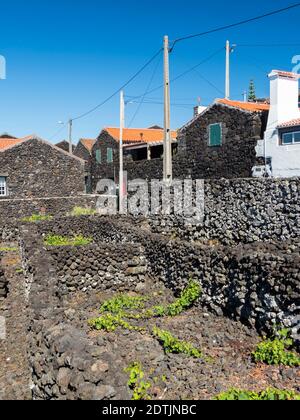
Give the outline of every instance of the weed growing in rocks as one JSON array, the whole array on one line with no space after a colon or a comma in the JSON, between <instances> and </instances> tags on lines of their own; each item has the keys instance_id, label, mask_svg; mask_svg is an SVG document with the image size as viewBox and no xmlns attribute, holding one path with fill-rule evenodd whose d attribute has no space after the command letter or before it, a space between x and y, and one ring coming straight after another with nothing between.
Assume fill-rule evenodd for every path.
<instances>
[{"instance_id":1,"label":"weed growing in rocks","mask_svg":"<svg viewBox=\"0 0 300 420\"><path fill-rule=\"evenodd\" d=\"M86 238L82 235L77 235L71 238L70 237L66 237L53 235L48 235L45 239L44 243L48 246L60 247L63 246L75 246L73 247L80 246L85 246L90 244L94 241L93 240L92 238Z\"/></svg>"},{"instance_id":2,"label":"weed growing in rocks","mask_svg":"<svg viewBox=\"0 0 300 420\"><path fill-rule=\"evenodd\" d=\"M133 331L144 331L144 329L130 325L128 322L123 319L121 314L114 315L112 314L106 314L98 318L93 319L89 321L89 325L93 328L99 331L104 330L108 332L113 332L119 327L120 327L126 330Z\"/></svg>"},{"instance_id":3,"label":"weed growing in rocks","mask_svg":"<svg viewBox=\"0 0 300 420\"><path fill-rule=\"evenodd\" d=\"M54 218L52 216L48 215L36 215L34 214L29 217L26 217L22 219L22 222L29 223L35 223L41 221L50 221Z\"/></svg>"},{"instance_id":4,"label":"weed growing in rocks","mask_svg":"<svg viewBox=\"0 0 300 420\"><path fill-rule=\"evenodd\" d=\"M148 393L152 386L151 382L144 380L145 375L143 371L142 364L137 361L126 368L124 371L129 374L129 378L128 385L133 392L132 400L138 401L139 400L149 400L151 399Z\"/></svg>"},{"instance_id":5,"label":"weed growing in rocks","mask_svg":"<svg viewBox=\"0 0 300 420\"><path fill-rule=\"evenodd\" d=\"M100 310L101 313L108 312L115 314L123 313L124 310L137 310L142 309L144 308L144 304L148 299L145 297L134 296L124 295L120 295L116 297L103 303Z\"/></svg>"},{"instance_id":6,"label":"weed growing in rocks","mask_svg":"<svg viewBox=\"0 0 300 420\"><path fill-rule=\"evenodd\" d=\"M300 358L295 352L289 351L293 345L293 341L290 337L290 333L289 330L283 330L278 333L278 337L261 342L257 347L256 351L252 353L253 360L257 363L264 363L268 365L283 365L291 367L296 367L300 366Z\"/></svg>"},{"instance_id":7,"label":"weed growing in rocks","mask_svg":"<svg viewBox=\"0 0 300 420\"><path fill-rule=\"evenodd\" d=\"M185 354L192 357L197 358L203 358L202 352L196 348L190 343L185 341L182 341L173 336L170 332L162 330L156 327L153 330L153 336L158 339L158 340L162 345L166 353Z\"/></svg>"},{"instance_id":8,"label":"weed growing in rocks","mask_svg":"<svg viewBox=\"0 0 300 420\"><path fill-rule=\"evenodd\" d=\"M74 207L72 211L68 216L74 217L87 216L95 215L97 213L96 210L90 209L92 208Z\"/></svg>"},{"instance_id":9,"label":"weed growing in rocks","mask_svg":"<svg viewBox=\"0 0 300 420\"><path fill-rule=\"evenodd\" d=\"M269 389L262 391L258 393L257 392L245 391L234 389L232 389L227 392L220 394L214 399L222 401L226 400L230 401L239 400L255 400L268 401L266 400L274 401L279 400L277 401L284 400L300 400L300 394L298 394L293 391L285 391L274 389L267 388Z\"/></svg>"},{"instance_id":10,"label":"weed growing in rocks","mask_svg":"<svg viewBox=\"0 0 300 420\"><path fill-rule=\"evenodd\" d=\"M0 252L4 252L6 253L10 252L14 252L18 251L18 248L14 247L0 247Z\"/></svg>"}]
</instances>

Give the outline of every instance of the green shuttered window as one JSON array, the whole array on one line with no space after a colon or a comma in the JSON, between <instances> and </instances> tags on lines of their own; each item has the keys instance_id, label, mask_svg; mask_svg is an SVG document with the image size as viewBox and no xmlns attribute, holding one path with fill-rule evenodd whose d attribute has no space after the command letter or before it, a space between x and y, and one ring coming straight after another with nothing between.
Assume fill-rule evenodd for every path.
<instances>
[{"instance_id":1,"label":"green shuttered window","mask_svg":"<svg viewBox=\"0 0 300 420\"><path fill-rule=\"evenodd\" d=\"M222 126L219 122L218 124L211 124L209 127L209 146L213 147L222 145Z\"/></svg>"},{"instance_id":2,"label":"green shuttered window","mask_svg":"<svg viewBox=\"0 0 300 420\"><path fill-rule=\"evenodd\" d=\"M97 163L99 163L100 164L102 160L101 157L101 150L96 150L96 159Z\"/></svg>"},{"instance_id":3,"label":"green shuttered window","mask_svg":"<svg viewBox=\"0 0 300 420\"><path fill-rule=\"evenodd\" d=\"M108 148L107 151L107 163L113 163L113 150L112 148Z\"/></svg>"}]
</instances>

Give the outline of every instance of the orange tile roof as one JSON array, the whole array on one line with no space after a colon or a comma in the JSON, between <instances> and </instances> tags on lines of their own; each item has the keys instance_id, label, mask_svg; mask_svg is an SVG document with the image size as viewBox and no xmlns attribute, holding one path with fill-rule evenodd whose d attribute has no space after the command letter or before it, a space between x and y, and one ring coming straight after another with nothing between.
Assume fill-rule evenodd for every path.
<instances>
[{"instance_id":1,"label":"orange tile roof","mask_svg":"<svg viewBox=\"0 0 300 420\"><path fill-rule=\"evenodd\" d=\"M230 106L244 110L255 112L268 111L269 111L271 105L267 104L248 102L235 101L224 99L218 99L217 102L218 103L224 104Z\"/></svg>"},{"instance_id":2,"label":"orange tile roof","mask_svg":"<svg viewBox=\"0 0 300 420\"><path fill-rule=\"evenodd\" d=\"M287 128L289 127L300 126L300 117L299 119L295 119L279 124L278 128Z\"/></svg>"},{"instance_id":3,"label":"orange tile roof","mask_svg":"<svg viewBox=\"0 0 300 420\"><path fill-rule=\"evenodd\" d=\"M134 143L158 143L163 142L164 138L164 130L156 129L127 129L129 128L123 130L123 141L129 143L129 142ZM120 132L120 128L113 128L109 127L104 130L112 136L115 140L119 142ZM172 131L172 139L175 140L177 139L177 131Z\"/></svg>"},{"instance_id":4,"label":"orange tile roof","mask_svg":"<svg viewBox=\"0 0 300 420\"><path fill-rule=\"evenodd\" d=\"M80 141L84 146L87 150L91 152L96 140L94 139L80 139Z\"/></svg>"},{"instance_id":5,"label":"orange tile roof","mask_svg":"<svg viewBox=\"0 0 300 420\"><path fill-rule=\"evenodd\" d=\"M27 137L15 139L7 138L0 138L0 150L3 150L9 148L18 144L24 141L28 140L32 138L32 136L27 136Z\"/></svg>"}]
</instances>

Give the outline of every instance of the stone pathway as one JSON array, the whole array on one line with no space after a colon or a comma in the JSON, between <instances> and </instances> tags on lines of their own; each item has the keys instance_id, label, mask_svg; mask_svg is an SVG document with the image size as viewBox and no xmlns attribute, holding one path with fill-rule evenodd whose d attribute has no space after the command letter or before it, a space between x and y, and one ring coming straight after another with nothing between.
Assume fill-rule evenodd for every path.
<instances>
[{"instance_id":1,"label":"stone pathway","mask_svg":"<svg viewBox=\"0 0 300 420\"><path fill-rule=\"evenodd\" d=\"M26 308L24 290L24 280L21 270L21 264L20 257L17 251L11 251L4 254L1 264L8 282L9 292L7 298L0 299L0 316L2 331L4 326L6 330L6 339L0 338L0 400L26 400L31 399L30 382L30 372L27 355ZM8 245L12 248L12 243Z\"/></svg>"}]
</instances>

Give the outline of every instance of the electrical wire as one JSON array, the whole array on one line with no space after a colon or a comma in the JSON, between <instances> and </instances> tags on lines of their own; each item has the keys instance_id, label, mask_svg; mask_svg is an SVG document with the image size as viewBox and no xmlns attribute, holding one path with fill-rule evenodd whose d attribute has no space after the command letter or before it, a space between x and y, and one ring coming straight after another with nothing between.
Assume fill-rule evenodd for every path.
<instances>
[{"instance_id":1,"label":"electrical wire","mask_svg":"<svg viewBox=\"0 0 300 420\"><path fill-rule=\"evenodd\" d=\"M224 51L224 48L222 47L206 58L199 63L192 67L175 77L176 78L171 79L170 84L174 83L176 81L185 76L199 67L209 61L217 55L222 51ZM145 96L147 96L161 89L164 85L163 84L147 92ZM144 95L139 95L141 96L136 96L132 98L137 99L138 99L142 97Z\"/></svg>"},{"instance_id":2,"label":"electrical wire","mask_svg":"<svg viewBox=\"0 0 300 420\"><path fill-rule=\"evenodd\" d=\"M161 53L162 49L161 47L158 52L149 60L147 62L144 66L133 75L130 79L111 95L99 104L90 110L72 119L72 121L75 121L83 118L87 116L95 111L111 100L113 98L119 93L141 74L158 56Z\"/></svg>"},{"instance_id":3,"label":"electrical wire","mask_svg":"<svg viewBox=\"0 0 300 420\"><path fill-rule=\"evenodd\" d=\"M145 91L144 95L143 95L141 100L128 126L130 128L135 120L142 106L145 99L146 95L149 90L151 86L158 69L158 67L161 61L160 58L162 57L159 57L159 58L156 65L155 64L154 70L152 74L149 82Z\"/></svg>"},{"instance_id":4,"label":"electrical wire","mask_svg":"<svg viewBox=\"0 0 300 420\"><path fill-rule=\"evenodd\" d=\"M66 125L65 122L62 127L52 136L48 139L51 141L55 138L65 129Z\"/></svg>"},{"instance_id":5,"label":"electrical wire","mask_svg":"<svg viewBox=\"0 0 300 420\"><path fill-rule=\"evenodd\" d=\"M173 51L175 46L180 42L202 36L222 31L228 29L243 25L248 23L260 20L274 15L279 14L284 12L295 8L300 7L300 2L299 2L292 5L279 9L251 18L239 21L239 22L234 23L220 27L216 28L200 33L187 36L179 38L174 41L173 42L169 52Z\"/></svg>"}]
</instances>

